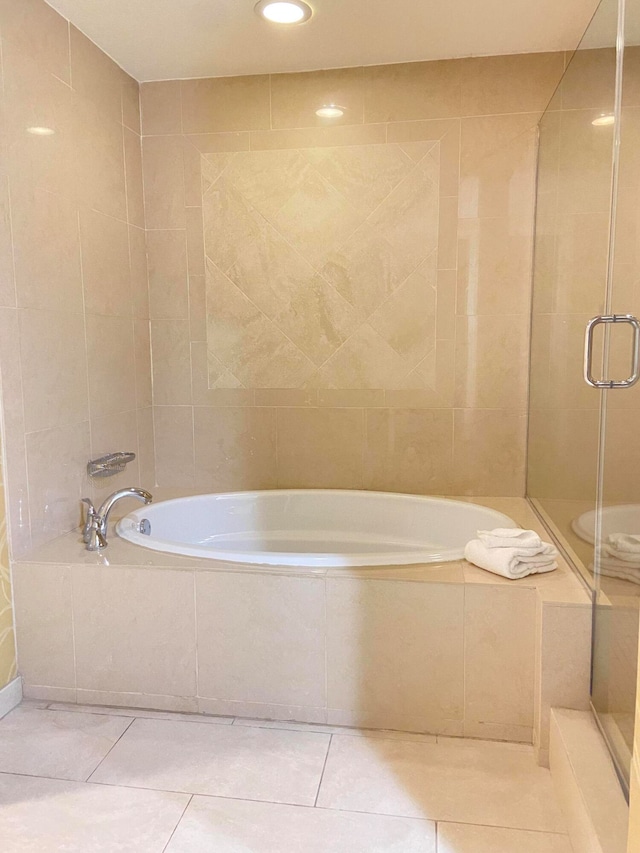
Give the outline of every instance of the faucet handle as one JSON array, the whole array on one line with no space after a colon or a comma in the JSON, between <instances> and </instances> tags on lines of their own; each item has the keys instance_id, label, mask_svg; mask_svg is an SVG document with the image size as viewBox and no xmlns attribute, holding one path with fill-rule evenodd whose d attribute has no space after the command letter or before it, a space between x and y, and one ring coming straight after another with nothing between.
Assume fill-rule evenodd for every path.
<instances>
[{"instance_id":1,"label":"faucet handle","mask_svg":"<svg viewBox=\"0 0 640 853\"><path fill-rule=\"evenodd\" d=\"M96 511L93 502L88 498L84 498L80 501L85 504L87 507L82 537L86 545L90 542L92 528L96 517Z\"/></svg>"},{"instance_id":2,"label":"faucet handle","mask_svg":"<svg viewBox=\"0 0 640 853\"><path fill-rule=\"evenodd\" d=\"M101 531L97 517L93 515L88 525L87 538L85 539L87 550L93 552L102 550L107 547L107 543L106 538Z\"/></svg>"}]
</instances>

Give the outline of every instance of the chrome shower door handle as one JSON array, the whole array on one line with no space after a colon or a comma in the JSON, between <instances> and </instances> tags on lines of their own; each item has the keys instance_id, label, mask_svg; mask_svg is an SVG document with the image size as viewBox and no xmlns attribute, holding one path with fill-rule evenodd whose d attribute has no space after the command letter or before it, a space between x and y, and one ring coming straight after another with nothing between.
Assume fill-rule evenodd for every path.
<instances>
[{"instance_id":1,"label":"chrome shower door handle","mask_svg":"<svg viewBox=\"0 0 640 853\"><path fill-rule=\"evenodd\" d=\"M631 388L640 378L640 322L635 316L628 314L622 315L599 315L591 319L587 325L585 335L584 364L584 378L587 384L595 388L608 389ZM596 326L603 324L622 324L632 325L633 331L632 371L627 379L615 381L606 379L596 380L592 374L593 334Z\"/></svg>"}]
</instances>

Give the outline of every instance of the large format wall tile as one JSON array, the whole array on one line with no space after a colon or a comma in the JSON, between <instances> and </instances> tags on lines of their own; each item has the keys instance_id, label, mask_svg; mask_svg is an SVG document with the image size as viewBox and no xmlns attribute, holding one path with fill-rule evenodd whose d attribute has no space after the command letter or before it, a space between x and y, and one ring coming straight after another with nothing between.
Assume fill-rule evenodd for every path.
<instances>
[{"instance_id":1,"label":"large format wall tile","mask_svg":"<svg viewBox=\"0 0 640 853\"><path fill-rule=\"evenodd\" d=\"M89 395L92 418L133 410L136 406L135 366L133 319L129 317L115 317L88 315L86 325L88 366L90 379Z\"/></svg>"},{"instance_id":2,"label":"large format wall tile","mask_svg":"<svg viewBox=\"0 0 640 853\"><path fill-rule=\"evenodd\" d=\"M80 501L87 493L86 463L90 456L90 435L89 420L75 424L31 432L26 435L26 459L29 482L29 502L32 544L36 545L58 536L78 526L80 522Z\"/></svg>"},{"instance_id":3,"label":"large format wall tile","mask_svg":"<svg viewBox=\"0 0 640 853\"><path fill-rule=\"evenodd\" d=\"M333 409L279 408L277 413L278 445L278 484L280 488L334 488L357 489L363 486L362 458L364 442L364 412L360 409Z\"/></svg>"},{"instance_id":4,"label":"large format wall tile","mask_svg":"<svg viewBox=\"0 0 640 853\"><path fill-rule=\"evenodd\" d=\"M196 576L198 643L198 695L219 699L277 705L289 705L325 708L326 702L324 579L320 578L295 578L250 574L202 572Z\"/></svg>"},{"instance_id":5,"label":"large format wall tile","mask_svg":"<svg viewBox=\"0 0 640 853\"><path fill-rule=\"evenodd\" d=\"M533 721L536 607L536 593L534 589L514 589L483 584L466 586L465 594L465 734L478 737L493 726L510 726L513 730L510 739L517 740L517 727L521 727L523 740L530 740Z\"/></svg>"},{"instance_id":6,"label":"large format wall tile","mask_svg":"<svg viewBox=\"0 0 640 853\"><path fill-rule=\"evenodd\" d=\"M73 76L73 86L80 96L89 100L98 106L109 118L118 123L122 123L122 85L126 74L115 63L75 26L70 25L70 51Z\"/></svg>"},{"instance_id":7,"label":"large format wall tile","mask_svg":"<svg viewBox=\"0 0 640 853\"><path fill-rule=\"evenodd\" d=\"M80 313L82 309L82 286L77 206L67 198L37 189L23 193L16 189L12 194L12 225L14 236L14 255L17 299L19 307L58 310Z\"/></svg>"},{"instance_id":8,"label":"large format wall tile","mask_svg":"<svg viewBox=\"0 0 640 853\"><path fill-rule=\"evenodd\" d=\"M85 348L83 315L36 309L26 309L20 312L20 357L22 364L26 432L53 427L66 426L88 419L87 363Z\"/></svg>"},{"instance_id":9,"label":"large format wall tile","mask_svg":"<svg viewBox=\"0 0 640 853\"><path fill-rule=\"evenodd\" d=\"M109 568L80 565L73 568L74 627L77 682L79 688L102 691L160 694L182 697L195 695L195 625L193 573L184 571L155 571L151 575L146 569ZM145 607L139 605L144 599Z\"/></svg>"},{"instance_id":10,"label":"large format wall tile","mask_svg":"<svg viewBox=\"0 0 640 853\"><path fill-rule=\"evenodd\" d=\"M527 415L526 410L492 409L455 409L454 414L453 459L453 478L459 494L468 494L506 496L524 493Z\"/></svg>"},{"instance_id":11,"label":"large format wall tile","mask_svg":"<svg viewBox=\"0 0 640 853\"><path fill-rule=\"evenodd\" d=\"M446 493L452 482L453 442L453 411L442 409L427 410L413 409L371 409L366 411L366 435L364 484L366 488L377 490L390 490L405 493L439 494Z\"/></svg>"},{"instance_id":12,"label":"large format wall tile","mask_svg":"<svg viewBox=\"0 0 640 853\"><path fill-rule=\"evenodd\" d=\"M198 490L207 490L211 492L275 488L277 484L276 448L276 409L248 407L226 408L194 407L195 485Z\"/></svg>"},{"instance_id":13,"label":"large format wall tile","mask_svg":"<svg viewBox=\"0 0 640 853\"><path fill-rule=\"evenodd\" d=\"M16 45L22 53L38 58L45 70L66 83L70 83L69 28L68 22L54 11L50 6L41 0L22 0L18 2L4 0L0 12L0 22L3 38Z\"/></svg>"},{"instance_id":14,"label":"large format wall tile","mask_svg":"<svg viewBox=\"0 0 640 853\"><path fill-rule=\"evenodd\" d=\"M340 721L353 725L461 734L464 701L463 634L463 588L457 585L396 583L329 578L327 582L327 654L328 706L330 711L350 714Z\"/></svg>"},{"instance_id":15,"label":"large format wall tile","mask_svg":"<svg viewBox=\"0 0 640 853\"><path fill-rule=\"evenodd\" d=\"M146 138L143 151L143 165L146 227L150 229L165 228L181 228L185 225L184 202L184 181L182 161L182 139L178 136L161 136L154 138Z\"/></svg>"},{"instance_id":16,"label":"large format wall tile","mask_svg":"<svg viewBox=\"0 0 640 853\"><path fill-rule=\"evenodd\" d=\"M365 122L391 122L452 117L461 115L461 62L436 61L374 66L365 69Z\"/></svg>"},{"instance_id":17,"label":"large format wall tile","mask_svg":"<svg viewBox=\"0 0 640 853\"><path fill-rule=\"evenodd\" d=\"M82 209L80 213L80 238L82 258L82 274L84 287L85 309L91 314L103 314L130 317L132 312L129 229L126 223L92 210Z\"/></svg>"},{"instance_id":18,"label":"large format wall tile","mask_svg":"<svg viewBox=\"0 0 640 853\"><path fill-rule=\"evenodd\" d=\"M154 406L154 426L157 486L193 488L194 484L194 425L193 410L191 406Z\"/></svg>"},{"instance_id":19,"label":"large format wall tile","mask_svg":"<svg viewBox=\"0 0 640 853\"><path fill-rule=\"evenodd\" d=\"M182 81L182 124L184 133L207 133L237 131L253 129L268 129L270 122L270 92L269 77L265 75L191 80Z\"/></svg>"},{"instance_id":20,"label":"large format wall tile","mask_svg":"<svg viewBox=\"0 0 640 853\"><path fill-rule=\"evenodd\" d=\"M71 572L70 567L41 564L22 564L13 571L13 583L15 607L16 635L19 646L19 663L21 675L28 684L75 688L75 666L72 607Z\"/></svg>"}]
</instances>

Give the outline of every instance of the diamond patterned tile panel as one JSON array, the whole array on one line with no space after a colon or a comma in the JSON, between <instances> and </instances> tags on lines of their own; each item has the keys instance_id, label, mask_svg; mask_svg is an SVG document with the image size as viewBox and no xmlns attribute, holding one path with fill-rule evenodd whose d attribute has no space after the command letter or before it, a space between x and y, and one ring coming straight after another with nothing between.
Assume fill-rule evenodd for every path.
<instances>
[{"instance_id":1,"label":"diamond patterned tile panel","mask_svg":"<svg viewBox=\"0 0 640 853\"><path fill-rule=\"evenodd\" d=\"M205 235L209 383L211 388L269 388L396 389L433 387L435 368L436 267L439 213L439 142L399 146L395 144L212 154L202 157L203 208Z\"/></svg>"}]
</instances>

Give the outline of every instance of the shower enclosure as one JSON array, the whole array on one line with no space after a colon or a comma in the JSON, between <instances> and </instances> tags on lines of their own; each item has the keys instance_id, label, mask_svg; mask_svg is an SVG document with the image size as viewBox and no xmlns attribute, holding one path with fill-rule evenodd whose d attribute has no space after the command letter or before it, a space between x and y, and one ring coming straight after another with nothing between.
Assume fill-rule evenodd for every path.
<instances>
[{"instance_id":1,"label":"shower enclosure","mask_svg":"<svg viewBox=\"0 0 640 853\"><path fill-rule=\"evenodd\" d=\"M624 786L628 790L633 743L637 676L640 591L640 386L637 382L640 293L640 47L640 2L620 0L602 0L578 50L570 57L563 78L540 123L531 349L528 477L528 495L582 575L593 595L592 705Z\"/></svg>"}]
</instances>

